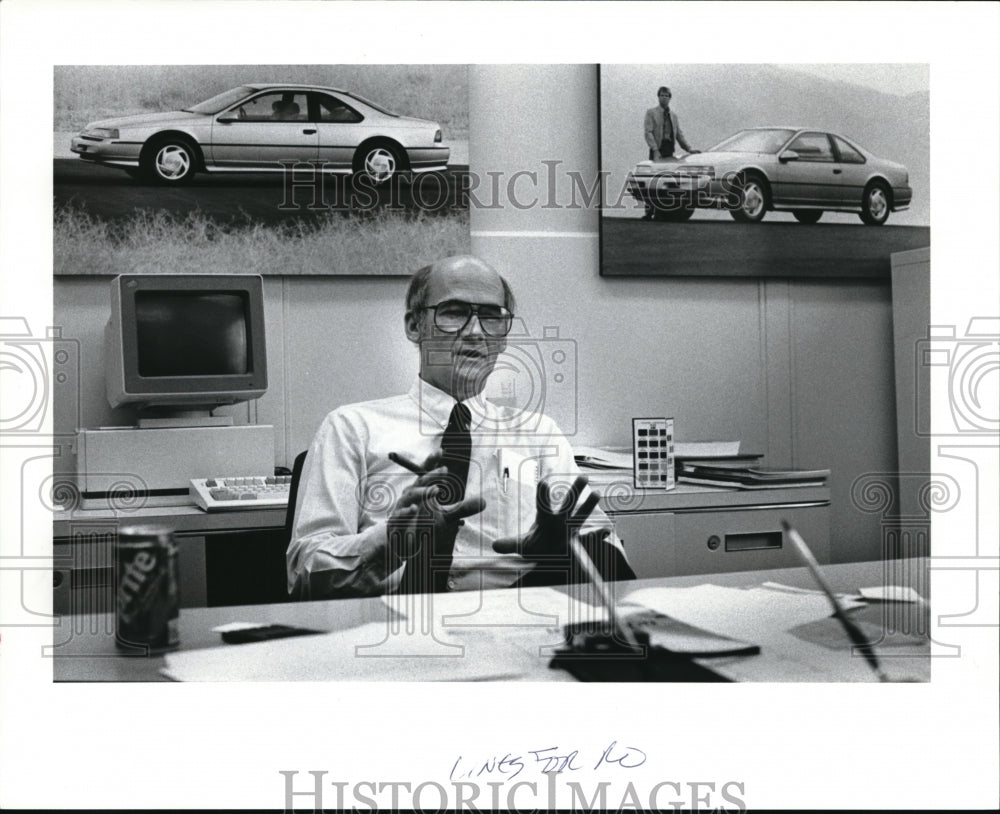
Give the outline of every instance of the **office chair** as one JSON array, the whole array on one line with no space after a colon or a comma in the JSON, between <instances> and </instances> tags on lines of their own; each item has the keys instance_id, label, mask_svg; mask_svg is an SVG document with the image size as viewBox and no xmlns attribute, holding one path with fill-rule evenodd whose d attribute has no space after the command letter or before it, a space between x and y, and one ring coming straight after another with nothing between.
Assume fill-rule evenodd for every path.
<instances>
[{"instance_id":1,"label":"office chair","mask_svg":"<svg viewBox=\"0 0 1000 814\"><path fill-rule=\"evenodd\" d=\"M303 451L296 456L293 464L285 522L285 530L286 550L291 541L294 527L296 501L298 488L306 457L308 451ZM293 587L289 598L293 600L303 600L308 599L308 593L307 586L299 579Z\"/></svg>"}]
</instances>

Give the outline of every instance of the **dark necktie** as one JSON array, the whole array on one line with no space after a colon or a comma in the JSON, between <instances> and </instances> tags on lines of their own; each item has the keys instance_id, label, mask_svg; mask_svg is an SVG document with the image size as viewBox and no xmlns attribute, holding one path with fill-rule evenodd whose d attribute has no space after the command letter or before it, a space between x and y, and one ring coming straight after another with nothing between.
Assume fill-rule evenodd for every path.
<instances>
[{"instance_id":1,"label":"dark necktie","mask_svg":"<svg viewBox=\"0 0 1000 814\"><path fill-rule=\"evenodd\" d=\"M467 479L469 471L471 450L471 413L467 406L459 402L454 406L442 439L442 454L448 473L448 484L442 501L450 504L464 500ZM443 591L447 589L448 577L452 561L456 529L435 536L432 561L433 586L435 591Z\"/></svg>"},{"instance_id":2,"label":"dark necktie","mask_svg":"<svg viewBox=\"0 0 1000 814\"><path fill-rule=\"evenodd\" d=\"M664 125L663 123L662 140L661 144L665 147L661 151L663 158L672 157L674 146L674 137L669 110L664 110L663 115Z\"/></svg>"}]
</instances>

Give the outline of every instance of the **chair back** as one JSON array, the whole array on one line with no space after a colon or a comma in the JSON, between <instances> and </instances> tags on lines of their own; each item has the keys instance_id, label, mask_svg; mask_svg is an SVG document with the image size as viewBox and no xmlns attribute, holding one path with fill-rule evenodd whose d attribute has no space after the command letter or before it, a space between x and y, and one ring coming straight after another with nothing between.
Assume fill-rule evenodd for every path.
<instances>
[{"instance_id":1,"label":"chair back","mask_svg":"<svg viewBox=\"0 0 1000 814\"><path fill-rule=\"evenodd\" d=\"M293 464L285 522L285 527L287 543L291 542L294 525L294 519L296 502L299 483L307 453L307 451L303 451L296 456Z\"/></svg>"}]
</instances>

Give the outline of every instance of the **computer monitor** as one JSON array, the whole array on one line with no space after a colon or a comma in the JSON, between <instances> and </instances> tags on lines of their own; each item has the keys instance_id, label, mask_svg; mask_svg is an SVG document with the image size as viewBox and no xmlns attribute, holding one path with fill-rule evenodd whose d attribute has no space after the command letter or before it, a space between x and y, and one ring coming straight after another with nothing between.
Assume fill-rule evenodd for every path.
<instances>
[{"instance_id":1,"label":"computer monitor","mask_svg":"<svg viewBox=\"0 0 1000 814\"><path fill-rule=\"evenodd\" d=\"M206 413L217 407L259 397L267 391L267 372L262 278L258 275L127 274L116 277L111 284L111 314L105 333L107 397L112 406L133 405L144 411L166 415Z\"/></svg>"}]
</instances>

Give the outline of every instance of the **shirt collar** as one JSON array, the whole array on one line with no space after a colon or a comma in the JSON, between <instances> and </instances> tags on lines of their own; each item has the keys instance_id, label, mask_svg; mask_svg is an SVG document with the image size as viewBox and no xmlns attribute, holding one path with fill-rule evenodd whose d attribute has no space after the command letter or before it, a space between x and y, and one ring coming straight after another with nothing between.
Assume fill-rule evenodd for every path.
<instances>
[{"instance_id":1,"label":"shirt collar","mask_svg":"<svg viewBox=\"0 0 1000 814\"><path fill-rule=\"evenodd\" d=\"M418 376L411 388L409 394L419 407L423 415L427 417L436 427L442 430L446 428L452 411L457 402L452 396L425 381ZM482 425L491 407L483 395L483 393L462 402L470 409L470 428L475 431Z\"/></svg>"}]
</instances>

